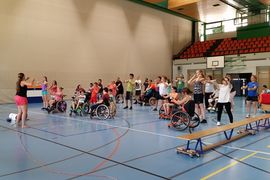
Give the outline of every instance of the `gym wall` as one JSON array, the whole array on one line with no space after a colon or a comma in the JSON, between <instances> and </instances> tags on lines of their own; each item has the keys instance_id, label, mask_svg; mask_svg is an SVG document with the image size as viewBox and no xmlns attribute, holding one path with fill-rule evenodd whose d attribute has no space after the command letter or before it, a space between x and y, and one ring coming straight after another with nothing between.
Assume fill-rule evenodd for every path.
<instances>
[{"instance_id":1,"label":"gym wall","mask_svg":"<svg viewBox=\"0 0 270 180\"><path fill-rule=\"evenodd\" d=\"M176 53L191 41L191 22L187 20L146 7L137 4L126 0L0 0L0 103L6 103L13 102L13 97L15 93L15 84L18 72L23 72L28 76L41 80L42 75L48 76L49 81L57 80L59 85L65 87L64 91L69 97L73 92L76 86L79 82L86 88L90 82L97 81L98 78L102 78L105 85L119 76L123 80L127 79L130 72L134 73L135 77L140 74L142 80L146 77L154 78L158 75L163 75L171 76L172 66L172 55Z\"/></svg>"}]
</instances>

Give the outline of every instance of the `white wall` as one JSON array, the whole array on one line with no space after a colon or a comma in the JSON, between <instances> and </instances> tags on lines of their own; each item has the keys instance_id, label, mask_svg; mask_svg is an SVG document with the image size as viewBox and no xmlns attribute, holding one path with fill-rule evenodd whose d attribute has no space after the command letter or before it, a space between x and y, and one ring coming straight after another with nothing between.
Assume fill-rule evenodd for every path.
<instances>
[{"instance_id":1,"label":"white wall","mask_svg":"<svg viewBox=\"0 0 270 180\"><path fill-rule=\"evenodd\" d=\"M60 85L65 88L65 93L70 95L78 82L85 86L90 82L96 81L99 77L105 80L105 84L119 76L123 79L127 78L129 73L132 72L136 75L141 75L141 78L148 77L152 78L162 74L169 76L171 75L171 61L172 55L176 53L189 42L191 41L191 22L175 16L168 14L125 0L0 0L0 103L13 102L12 98L15 92L15 84L18 72L23 72L28 76L32 76L39 79L43 75L47 75L50 81L56 79Z\"/></svg>"}]
</instances>

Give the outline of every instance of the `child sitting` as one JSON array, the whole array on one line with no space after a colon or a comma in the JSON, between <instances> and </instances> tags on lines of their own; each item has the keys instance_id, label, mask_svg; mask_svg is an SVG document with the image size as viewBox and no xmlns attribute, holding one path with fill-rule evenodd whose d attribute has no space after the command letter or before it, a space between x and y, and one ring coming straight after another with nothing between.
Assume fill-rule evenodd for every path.
<instances>
[{"instance_id":1,"label":"child sitting","mask_svg":"<svg viewBox=\"0 0 270 180\"><path fill-rule=\"evenodd\" d=\"M193 117L195 113L195 103L193 99L192 98L192 91L189 91L191 90L187 88L183 88L182 91L182 99L180 100L172 100L172 102L178 105L181 105L184 112L189 113L187 114L191 117Z\"/></svg>"},{"instance_id":2,"label":"child sitting","mask_svg":"<svg viewBox=\"0 0 270 180\"><path fill-rule=\"evenodd\" d=\"M99 105L103 104L107 106L108 108L110 105L110 97L108 93L108 89L106 86L103 90L103 94L101 99L95 104L93 104L90 108L90 113L92 113Z\"/></svg>"},{"instance_id":3,"label":"child sitting","mask_svg":"<svg viewBox=\"0 0 270 180\"><path fill-rule=\"evenodd\" d=\"M58 87L56 93L54 93L54 99L51 99L49 102L49 108L48 106L47 111L51 111L51 108L55 103L60 101L63 100L63 87L59 87L59 89Z\"/></svg>"},{"instance_id":4,"label":"child sitting","mask_svg":"<svg viewBox=\"0 0 270 180\"><path fill-rule=\"evenodd\" d=\"M179 100L179 96L177 92L177 89L174 85L174 88L173 86L171 90L172 92L168 95L167 95L163 97L169 101L163 104L165 113L165 115L169 115L171 113L170 111L171 107L175 106L176 104L171 100L177 100L175 101Z\"/></svg>"},{"instance_id":5,"label":"child sitting","mask_svg":"<svg viewBox=\"0 0 270 180\"><path fill-rule=\"evenodd\" d=\"M216 89L210 96L209 100L208 98L209 106L207 109L208 111L212 110L215 111L216 110L216 106L218 101L219 93L219 89Z\"/></svg>"}]
</instances>

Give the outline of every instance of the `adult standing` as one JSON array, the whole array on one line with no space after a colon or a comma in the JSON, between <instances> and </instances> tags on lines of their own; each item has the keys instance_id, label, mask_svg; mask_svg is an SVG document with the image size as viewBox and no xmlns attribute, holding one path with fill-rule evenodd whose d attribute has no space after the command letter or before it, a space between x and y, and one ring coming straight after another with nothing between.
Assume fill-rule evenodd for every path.
<instances>
[{"instance_id":1,"label":"adult standing","mask_svg":"<svg viewBox=\"0 0 270 180\"><path fill-rule=\"evenodd\" d=\"M197 70L195 74L188 82L188 84L193 85L194 85L194 92L193 90L194 95L195 109L196 112L199 116L201 120L201 123L207 123L206 119L205 118L205 110L203 102L204 97L203 94L203 84L205 80L204 75L202 70Z\"/></svg>"},{"instance_id":2,"label":"adult standing","mask_svg":"<svg viewBox=\"0 0 270 180\"><path fill-rule=\"evenodd\" d=\"M257 77L254 75L252 75L250 79L252 81L247 84L247 85L242 87L242 89L246 89L248 90L248 94L246 98L246 111L247 113L246 118L249 118L250 117L250 113L251 103L253 104L254 115L252 116L256 116L257 110L258 95L257 90L259 85L258 85L257 81Z\"/></svg>"},{"instance_id":3,"label":"adult standing","mask_svg":"<svg viewBox=\"0 0 270 180\"><path fill-rule=\"evenodd\" d=\"M130 100L130 107L129 109L132 110L132 101L134 88L135 82L134 78L134 74L130 73L132 74L129 74L129 80L126 80L125 83L127 83L126 94L126 107L125 105L124 109L128 109L128 104L128 100Z\"/></svg>"},{"instance_id":4,"label":"adult standing","mask_svg":"<svg viewBox=\"0 0 270 180\"><path fill-rule=\"evenodd\" d=\"M34 80L33 78L31 82L27 82L27 80L30 78L25 78L25 77L24 73L19 73L18 75L18 79L16 83L16 94L15 99L14 97L18 110L16 121L17 126L21 120L21 126L22 128L26 128L25 121L27 117L28 112L28 108L27 91L27 86L32 86L34 82Z\"/></svg>"},{"instance_id":5,"label":"adult standing","mask_svg":"<svg viewBox=\"0 0 270 180\"><path fill-rule=\"evenodd\" d=\"M214 90L214 85L212 79L213 81L213 77L210 75L209 74L206 78L205 85L205 108L208 109L209 105L208 99L209 101L210 95L214 92L215 88Z\"/></svg>"},{"instance_id":6,"label":"adult standing","mask_svg":"<svg viewBox=\"0 0 270 180\"><path fill-rule=\"evenodd\" d=\"M117 92L116 96L118 97L116 100L118 104L120 100L118 99L121 98L122 99L122 103L124 103L124 98L123 93L124 95L124 90L122 82L120 79L120 77L118 77L116 82Z\"/></svg>"},{"instance_id":7,"label":"adult standing","mask_svg":"<svg viewBox=\"0 0 270 180\"><path fill-rule=\"evenodd\" d=\"M134 104L138 104L136 103L138 102L141 95L142 83L141 79L140 81L140 76L138 76L135 81L135 97L136 99Z\"/></svg>"}]
</instances>

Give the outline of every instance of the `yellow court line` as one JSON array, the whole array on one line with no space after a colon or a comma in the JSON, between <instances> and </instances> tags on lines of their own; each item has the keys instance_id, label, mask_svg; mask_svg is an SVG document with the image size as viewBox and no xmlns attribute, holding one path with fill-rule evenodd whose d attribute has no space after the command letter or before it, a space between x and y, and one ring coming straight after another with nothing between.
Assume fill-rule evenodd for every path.
<instances>
[{"instance_id":1,"label":"yellow court line","mask_svg":"<svg viewBox=\"0 0 270 180\"><path fill-rule=\"evenodd\" d=\"M223 171L224 171L234 166L240 162L237 161L235 161L230 164L212 173L211 173L208 175L200 179L202 180L206 180L222 172ZM258 153L256 152L254 152L240 159L239 160L239 161L243 161L255 155L256 154Z\"/></svg>"},{"instance_id":2,"label":"yellow court line","mask_svg":"<svg viewBox=\"0 0 270 180\"><path fill-rule=\"evenodd\" d=\"M259 156L254 156L252 157L257 158L270 161L270 158L263 157Z\"/></svg>"}]
</instances>

